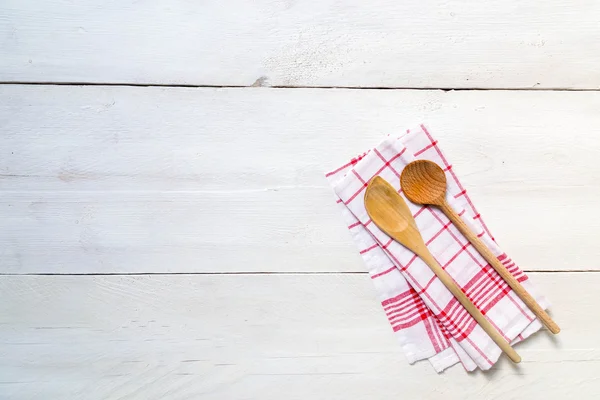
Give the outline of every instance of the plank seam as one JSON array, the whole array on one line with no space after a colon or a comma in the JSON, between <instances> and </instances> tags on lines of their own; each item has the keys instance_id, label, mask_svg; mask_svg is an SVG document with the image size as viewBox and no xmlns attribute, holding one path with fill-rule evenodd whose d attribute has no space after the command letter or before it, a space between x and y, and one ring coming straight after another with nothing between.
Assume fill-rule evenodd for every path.
<instances>
[{"instance_id":1,"label":"plank seam","mask_svg":"<svg viewBox=\"0 0 600 400\"><path fill-rule=\"evenodd\" d=\"M240 272L114 272L100 273L96 272L86 273L0 273L0 277L3 276L127 276L150 275L368 275L368 272L356 271L326 271L316 272L294 271L273 271L257 272L244 271ZM576 269L578 270L525 270L526 273L549 273L599 273L600 270Z\"/></svg>"},{"instance_id":2,"label":"plank seam","mask_svg":"<svg viewBox=\"0 0 600 400\"><path fill-rule=\"evenodd\" d=\"M0 85L46 86L105 86L128 87L149 87L172 88L225 88L242 89L249 88L253 89L257 88L280 89L319 89L358 90L413 90L432 91L436 90L445 91L530 91L543 92L547 91L572 92L595 92L600 91L600 88L578 88L556 87L545 87L541 88L531 87L457 87L412 87L408 86L404 87L366 86L334 86L286 85L265 85L261 86L245 85L221 85L199 84L178 84L144 83L88 82L37 82L15 81L0 81Z\"/></svg>"}]
</instances>

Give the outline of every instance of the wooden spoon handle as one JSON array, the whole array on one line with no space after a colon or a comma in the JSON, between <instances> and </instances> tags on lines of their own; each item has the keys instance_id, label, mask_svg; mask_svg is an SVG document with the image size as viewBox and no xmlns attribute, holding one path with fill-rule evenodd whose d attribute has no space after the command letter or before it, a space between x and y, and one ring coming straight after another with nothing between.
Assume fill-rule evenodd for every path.
<instances>
[{"instance_id":1,"label":"wooden spoon handle","mask_svg":"<svg viewBox=\"0 0 600 400\"><path fill-rule=\"evenodd\" d=\"M515 363L519 363L522 359L504 338L500 334L464 293L451 277L437 262L431 254L428 249L424 248L419 253L419 255L446 287L457 299L482 328L511 360Z\"/></svg>"},{"instance_id":2,"label":"wooden spoon handle","mask_svg":"<svg viewBox=\"0 0 600 400\"><path fill-rule=\"evenodd\" d=\"M449 205L445 200L440 207L445 214L483 257L505 281L525 304L554 335L560 332L560 328L535 300L496 257L479 237L473 233L460 217Z\"/></svg>"}]
</instances>

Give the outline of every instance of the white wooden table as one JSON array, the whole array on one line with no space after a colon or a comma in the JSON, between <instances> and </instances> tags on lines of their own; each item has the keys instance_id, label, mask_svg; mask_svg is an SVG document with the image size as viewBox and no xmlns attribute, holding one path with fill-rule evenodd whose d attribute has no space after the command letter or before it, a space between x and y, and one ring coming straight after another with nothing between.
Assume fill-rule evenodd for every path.
<instances>
[{"instance_id":1,"label":"white wooden table","mask_svg":"<svg viewBox=\"0 0 600 400\"><path fill-rule=\"evenodd\" d=\"M600 299L600 218L596 212L600 199L600 3L588 1L420 1L214 0L198 1L2 0L0 8L0 399L345 399L597 399L600 394L600 325L596 317ZM525 361L517 369L504 359L489 373L468 374L457 366L438 376L427 363L406 364L323 177L324 171L377 143L386 134L425 121L438 138L502 246L553 300L552 312L563 331L556 338L542 332L517 348Z\"/></svg>"}]
</instances>

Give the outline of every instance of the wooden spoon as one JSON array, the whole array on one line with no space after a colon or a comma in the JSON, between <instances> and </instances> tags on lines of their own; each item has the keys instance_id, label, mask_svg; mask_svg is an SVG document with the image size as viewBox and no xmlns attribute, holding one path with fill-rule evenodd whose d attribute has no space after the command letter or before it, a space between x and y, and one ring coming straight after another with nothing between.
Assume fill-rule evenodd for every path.
<instances>
[{"instance_id":1,"label":"wooden spoon","mask_svg":"<svg viewBox=\"0 0 600 400\"><path fill-rule=\"evenodd\" d=\"M403 192L409 200L417 204L432 205L438 206L482 256L495 270L513 290L526 305L553 334L560 333L560 328L525 289L495 256L478 236L474 234L462 220L458 214L451 208L445 199L446 189L446 179L444 171L434 162L426 160L419 160L410 163L404 168L401 174L400 181Z\"/></svg>"},{"instance_id":2,"label":"wooden spoon","mask_svg":"<svg viewBox=\"0 0 600 400\"><path fill-rule=\"evenodd\" d=\"M376 176L369 182L365 195L365 206L368 214L374 223L392 238L413 252L423 260L446 287L457 299L482 328L513 362L519 363L521 359L517 353L462 291L452 278L436 261L426 246L406 202L390 184L381 177Z\"/></svg>"}]
</instances>

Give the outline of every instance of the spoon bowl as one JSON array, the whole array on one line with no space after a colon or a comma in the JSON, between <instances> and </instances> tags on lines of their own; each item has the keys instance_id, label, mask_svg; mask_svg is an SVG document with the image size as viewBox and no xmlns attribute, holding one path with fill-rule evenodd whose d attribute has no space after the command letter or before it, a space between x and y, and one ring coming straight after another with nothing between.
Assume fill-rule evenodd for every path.
<instances>
[{"instance_id":1,"label":"spoon bowl","mask_svg":"<svg viewBox=\"0 0 600 400\"><path fill-rule=\"evenodd\" d=\"M370 182L365 194L365 203L368 214L380 229L397 238L396 240L415 253L419 252L419 247L410 236L415 234L420 236L407 204L397 192L395 188L382 178L376 175Z\"/></svg>"},{"instance_id":2,"label":"spoon bowl","mask_svg":"<svg viewBox=\"0 0 600 400\"><path fill-rule=\"evenodd\" d=\"M409 163L404 169L401 174L400 179L402 189L407 198L414 203L418 204L441 205L444 200L447 185L445 173L437 164L428 160L420 160Z\"/></svg>"}]
</instances>

